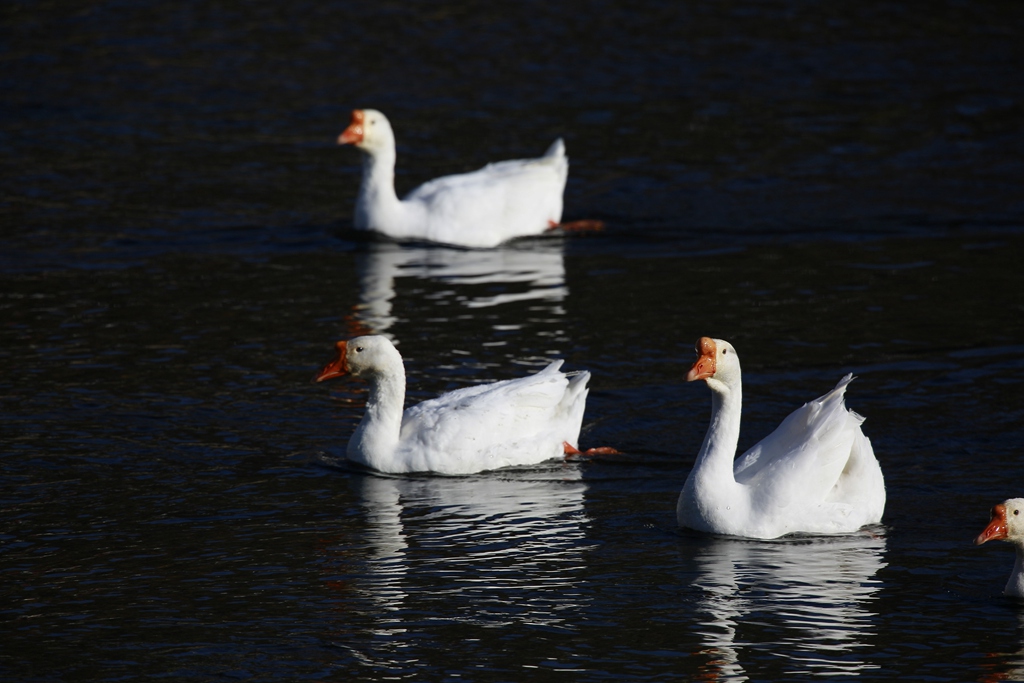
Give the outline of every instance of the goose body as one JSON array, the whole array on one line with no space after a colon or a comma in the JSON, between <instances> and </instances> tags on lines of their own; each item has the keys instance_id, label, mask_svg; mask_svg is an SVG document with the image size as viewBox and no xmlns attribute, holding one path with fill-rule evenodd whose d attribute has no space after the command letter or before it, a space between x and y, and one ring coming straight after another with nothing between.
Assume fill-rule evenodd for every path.
<instances>
[{"instance_id":1,"label":"goose body","mask_svg":"<svg viewBox=\"0 0 1024 683\"><path fill-rule=\"evenodd\" d=\"M717 534L767 539L798 532L822 534L848 533L881 520L886 498L883 475L868 438L861 432L863 418L845 407L844 392L854 376L846 375L833 390L791 413L777 429L741 456L734 458L739 438L742 388L739 360L734 348L723 340L702 337L697 344L698 358L687 376L688 381L704 379L712 392L712 420L696 461L677 502L677 520L681 526Z\"/></svg>"},{"instance_id":2,"label":"goose body","mask_svg":"<svg viewBox=\"0 0 1024 683\"><path fill-rule=\"evenodd\" d=\"M563 141L557 139L542 157L493 163L473 172L441 177L423 184L400 200L394 186L396 155L395 136L388 120L379 110L353 110L351 123L338 138L339 144L353 144L365 153L362 179L355 210L354 224L357 229L374 231L396 240L420 240L474 248L488 248L517 237L539 234L560 224L563 206L563 195L568 173L568 162Z\"/></svg>"},{"instance_id":3,"label":"goose body","mask_svg":"<svg viewBox=\"0 0 1024 683\"><path fill-rule=\"evenodd\" d=\"M389 473L431 472L450 475L467 474L509 466L535 464L576 450L584 412L589 371L570 376L560 371L562 360L555 361L534 375L456 390L404 410L405 376L403 361L395 346L384 336L368 335L336 343L337 354L314 379L318 382L347 374L367 380L369 388L365 414L347 445L347 458L379 471Z\"/></svg>"},{"instance_id":4,"label":"goose body","mask_svg":"<svg viewBox=\"0 0 1024 683\"><path fill-rule=\"evenodd\" d=\"M1013 498L994 506L991 512L991 521L984 531L975 540L977 546L991 540L1004 540L1014 544L1016 551L1016 561L1010 577L1004 589L1004 594L1019 598L1024 598L1024 498Z\"/></svg>"}]
</instances>

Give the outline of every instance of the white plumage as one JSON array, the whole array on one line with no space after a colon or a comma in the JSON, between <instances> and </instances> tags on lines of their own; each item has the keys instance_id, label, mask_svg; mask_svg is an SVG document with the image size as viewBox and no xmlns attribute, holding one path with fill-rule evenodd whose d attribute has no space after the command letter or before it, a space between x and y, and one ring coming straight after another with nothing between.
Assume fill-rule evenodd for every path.
<instances>
[{"instance_id":1,"label":"white plumage","mask_svg":"<svg viewBox=\"0 0 1024 683\"><path fill-rule=\"evenodd\" d=\"M795 532L832 534L850 532L881 520L886 498L883 475L870 443L860 427L864 419L844 406L844 392L854 376L846 375L830 392L792 412L772 433L734 461L740 426L742 387L739 358L729 342L705 337L698 341L698 359L688 374L687 380L705 379L712 392L712 419L701 450L680 495L676 511L679 525L712 533L758 538L773 538Z\"/></svg>"},{"instance_id":2,"label":"white plumage","mask_svg":"<svg viewBox=\"0 0 1024 683\"><path fill-rule=\"evenodd\" d=\"M365 415L347 445L347 458L379 471L391 473L430 472L453 475L471 473L515 465L533 464L564 455L566 443L576 449L584 412L590 374L584 371L571 377L560 371L563 360L555 361L534 375L456 390L404 410L405 375L402 357L390 341L383 336L363 336L337 344L337 356L317 375L317 381L348 374L368 380L369 390Z\"/></svg>"},{"instance_id":3,"label":"white plumage","mask_svg":"<svg viewBox=\"0 0 1024 683\"><path fill-rule=\"evenodd\" d=\"M563 141L557 139L542 157L493 163L473 172L441 177L425 183L399 201L394 186L394 171L396 159L395 136L388 120L379 110L353 110L351 125L338 138L339 144L354 144L365 153L363 175L355 210L354 223L357 229L375 231L397 240L422 240L474 248L488 248L517 237L539 234L559 224L563 207L563 195L568 173L568 162Z\"/></svg>"}]
</instances>

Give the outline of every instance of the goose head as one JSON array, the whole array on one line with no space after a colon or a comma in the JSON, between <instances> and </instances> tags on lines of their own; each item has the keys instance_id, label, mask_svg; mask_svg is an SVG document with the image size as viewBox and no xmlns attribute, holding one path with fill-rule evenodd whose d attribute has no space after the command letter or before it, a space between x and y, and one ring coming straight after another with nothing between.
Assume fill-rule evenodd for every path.
<instances>
[{"instance_id":1,"label":"goose head","mask_svg":"<svg viewBox=\"0 0 1024 683\"><path fill-rule=\"evenodd\" d=\"M990 540L1004 540L1019 544L1024 544L1024 498L1013 498L996 505L991 509L991 521L981 534L975 540L975 544L980 545Z\"/></svg>"},{"instance_id":2,"label":"goose head","mask_svg":"<svg viewBox=\"0 0 1024 683\"><path fill-rule=\"evenodd\" d=\"M686 376L687 381L705 380L711 389L719 390L736 385L740 382L740 365L738 356L733 346L727 341L702 336L696 343L695 348L698 357Z\"/></svg>"},{"instance_id":3,"label":"goose head","mask_svg":"<svg viewBox=\"0 0 1024 683\"><path fill-rule=\"evenodd\" d=\"M347 375L355 377L371 377L392 374L403 367L401 356L390 340L385 337L377 335L359 336L348 341L338 341L335 346L336 354L319 372L314 378L315 383Z\"/></svg>"},{"instance_id":4,"label":"goose head","mask_svg":"<svg viewBox=\"0 0 1024 683\"><path fill-rule=\"evenodd\" d=\"M352 117L349 125L338 138L338 144L344 145L351 144L367 152L372 153L394 146L394 135L388 119L379 111L371 109L357 109L352 111Z\"/></svg>"}]
</instances>

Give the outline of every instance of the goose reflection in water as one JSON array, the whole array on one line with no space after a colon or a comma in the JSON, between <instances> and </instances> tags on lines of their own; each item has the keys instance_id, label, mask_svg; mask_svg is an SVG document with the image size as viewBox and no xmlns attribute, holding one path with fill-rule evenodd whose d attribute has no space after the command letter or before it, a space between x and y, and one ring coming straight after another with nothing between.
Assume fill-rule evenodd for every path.
<instances>
[{"instance_id":1,"label":"goose reflection in water","mask_svg":"<svg viewBox=\"0 0 1024 683\"><path fill-rule=\"evenodd\" d=\"M837 537L753 541L719 538L697 551L698 578L694 584L704 592L696 607L707 619L700 619L707 663L702 666L702 680L748 680L742 663L745 648L762 650L768 647L774 656L786 659L785 674L826 676L855 675L878 667L857 657L857 651L868 646L865 640L872 635L877 616L871 609L871 600L882 585L876 574L884 565L885 538L868 533Z\"/></svg>"},{"instance_id":2,"label":"goose reflection in water","mask_svg":"<svg viewBox=\"0 0 1024 683\"><path fill-rule=\"evenodd\" d=\"M1018 611L1017 616L1018 625L1017 636L1019 643L1018 649L1014 652L988 652L979 662L980 674L976 680L980 683L997 683L1007 681L1024 681L1024 611ZM1020 603L1017 598L1006 598L1004 599L1016 609Z\"/></svg>"},{"instance_id":3,"label":"goose reflection in water","mask_svg":"<svg viewBox=\"0 0 1024 683\"><path fill-rule=\"evenodd\" d=\"M360 489L366 512L364 567L352 585L372 606L379 634L394 635L410 628L410 616L435 611L444 622L491 627L519 623L573 631L582 600L578 586L585 553L593 546L583 531L585 486L577 465L560 464L545 468L514 469L468 477L413 477L361 476Z\"/></svg>"},{"instance_id":4,"label":"goose reflection in water","mask_svg":"<svg viewBox=\"0 0 1024 683\"><path fill-rule=\"evenodd\" d=\"M563 240L553 237L517 242L497 249L469 250L448 247L378 242L368 243L366 251L358 254L357 264L360 282L360 301L348 322L348 336L367 334L385 334L399 320L393 311L397 280L402 278L429 281L454 287L430 292L419 292L413 297L418 318L431 317L453 318L458 314L450 307L455 304L471 311L516 302L534 302L553 317L561 318L564 314L562 304L568 295L563 254ZM502 329L521 327L521 320L508 320Z\"/></svg>"}]
</instances>

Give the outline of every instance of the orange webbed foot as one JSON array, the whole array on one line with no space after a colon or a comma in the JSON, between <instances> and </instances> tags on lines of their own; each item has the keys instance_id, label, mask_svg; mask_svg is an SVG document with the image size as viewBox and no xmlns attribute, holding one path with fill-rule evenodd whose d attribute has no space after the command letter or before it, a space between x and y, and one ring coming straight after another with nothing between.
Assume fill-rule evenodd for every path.
<instances>
[{"instance_id":1,"label":"orange webbed foot","mask_svg":"<svg viewBox=\"0 0 1024 683\"><path fill-rule=\"evenodd\" d=\"M592 457L604 455L619 455L622 453L613 447L599 447L587 449L586 451L581 451L567 442L563 442L564 454L567 457L573 456L580 457Z\"/></svg>"},{"instance_id":2,"label":"orange webbed foot","mask_svg":"<svg viewBox=\"0 0 1024 683\"><path fill-rule=\"evenodd\" d=\"M549 229L556 229L560 228L567 232L594 232L603 230L605 226L604 221L593 219L580 220L560 223L556 223L553 221L548 220Z\"/></svg>"}]
</instances>

